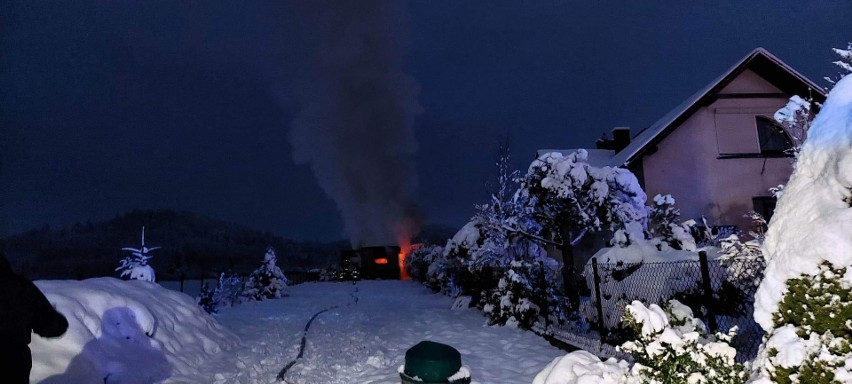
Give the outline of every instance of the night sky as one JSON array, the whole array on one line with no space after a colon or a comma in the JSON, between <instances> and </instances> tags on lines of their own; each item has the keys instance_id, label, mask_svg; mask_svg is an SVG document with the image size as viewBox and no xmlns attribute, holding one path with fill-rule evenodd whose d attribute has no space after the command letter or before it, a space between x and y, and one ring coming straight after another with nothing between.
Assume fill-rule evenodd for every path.
<instances>
[{"instance_id":1,"label":"night sky","mask_svg":"<svg viewBox=\"0 0 852 384\"><path fill-rule=\"evenodd\" d=\"M344 239L343 225L334 202L325 195L308 166L294 163L289 135L300 108L295 89L309 83L298 78L317 38L292 2L246 2L0 1L0 237L47 224L56 227L87 220L105 220L132 208L168 208L192 211L298 239ZM465 1L409 1L388 33L399 34L402 70L418 82L421 113L415 116L417 200L427 221L459 228L473 213L472 205L485 199L485 182L491 177L499 140L508 137L517 167L525 169L537 148L593 146L595 140L614 126L646 127L760 45L821 85L823 77L836 74L831 49L852 41L852 1L669 2Z\"/></svg>"}]
</instances>

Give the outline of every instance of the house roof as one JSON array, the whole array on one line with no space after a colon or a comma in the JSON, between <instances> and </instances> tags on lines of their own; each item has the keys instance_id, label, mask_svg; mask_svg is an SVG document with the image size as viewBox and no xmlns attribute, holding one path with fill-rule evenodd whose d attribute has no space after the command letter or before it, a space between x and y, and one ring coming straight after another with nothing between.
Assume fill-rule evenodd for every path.
<instances>
[{"instance_id":1,"label":"house roof","mask_svg":"<svg viewBox=\"0 0 852 384\"><path fill-rule=\"evenodd\" d=\"M610 158L606 165L617 166L624 166L637 159L647 150L660 141L702 106L706 106L713 102L720 91L738 76L748 69L752 71L787 94L792 95L812 95L817 101L822 102L826 96L823 89L799 73L763 48L757 48L742 59L722 75L669 112L648 128L641 131L632 139L629 145Z\"/></svg>"}]
</instances>

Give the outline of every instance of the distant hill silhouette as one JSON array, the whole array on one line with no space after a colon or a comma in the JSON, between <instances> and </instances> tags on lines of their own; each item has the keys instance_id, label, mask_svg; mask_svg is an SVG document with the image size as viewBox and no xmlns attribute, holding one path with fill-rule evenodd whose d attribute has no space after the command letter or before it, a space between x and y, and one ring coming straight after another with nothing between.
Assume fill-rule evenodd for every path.
<instances>
[{"instance_id":1,"label":"distant hill silhouette","mask_svg":"<svg viewBox=\"0 0 852 384\"><path fill-rule=\"evenodd\" d=\"M279 266L285 270L294 270L326 267L339 262L339 251L349 246L347 242L326 243L293 241L261 231L250 229L240 225L187 212L170 210L133 210L106 222L90 223L79 223L56 231L46 227L0 239L0 250L6 253L17 270L34 279L69 279L102 276L119 276L115 270L120 260L128 254L121 247L139 247L141 227L146 226L146 245L163 247L153 252L151 263L157 272L159 280L174 279L185 273L188 278L197 278L203 271L208 278L221 271L250 272L261 264L267 246L274 246L279 256Z\"/></svg>"}]
</instances>

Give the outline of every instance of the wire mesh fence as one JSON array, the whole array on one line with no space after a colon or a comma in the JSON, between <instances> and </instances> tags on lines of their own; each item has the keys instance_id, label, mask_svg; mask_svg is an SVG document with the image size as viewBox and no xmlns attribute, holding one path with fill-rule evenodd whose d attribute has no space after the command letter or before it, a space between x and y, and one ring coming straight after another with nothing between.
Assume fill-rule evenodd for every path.
<instances>
[{"instance_id":1,"label":"wire mesh fence","mask_svg":"<svg viewBox=\"0 0 852 384\"><path fill-rule=\"evenodd\" d=\"M586 266L582 273L591 294L581 302L580 311L592 330L596 332L602 344L619 345L631 337L630 332L622 324L625 306L635 300L648 304L656 303L662 306L671 299L675 299L690 307L696 316L704 321L710 332L726 332L735 325L739 329L731 344L737 351L737 361L748 361L756 355L763 333L752 317L755 291L764 274L765 262L760 258L735 258L708 260L703 251L699 260L646 263L598 263L594 260Z\"/></svg>"}]
</instances>

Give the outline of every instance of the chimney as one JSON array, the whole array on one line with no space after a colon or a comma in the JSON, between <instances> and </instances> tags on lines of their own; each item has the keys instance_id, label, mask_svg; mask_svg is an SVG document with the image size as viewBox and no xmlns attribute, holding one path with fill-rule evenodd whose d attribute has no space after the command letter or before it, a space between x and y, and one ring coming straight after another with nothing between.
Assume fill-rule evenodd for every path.
<instances>
[{"instance_id":1,"label":"chimney","mask_svg":"<svg viewBox=\"0 0 852 384\"><path fill-rule=\"evenodd\" d=\"M630 142L630 127L616 127L612 129L612 139L607 138L606 135L596 141L596 147L599 149L612 150L617 153L626 147Z\"/></svg>"},{"instance_id":2,"label":"chimney","mask_svg":"<svg viewBox=\"0 0 852 384\"><path fill-rule=\"evenodd\" d=\"M623 149L630 144L630 127L616 127L612 129L613 143L613 149L618 153Z\"/></svg>"}]
</instances>

